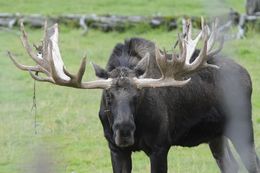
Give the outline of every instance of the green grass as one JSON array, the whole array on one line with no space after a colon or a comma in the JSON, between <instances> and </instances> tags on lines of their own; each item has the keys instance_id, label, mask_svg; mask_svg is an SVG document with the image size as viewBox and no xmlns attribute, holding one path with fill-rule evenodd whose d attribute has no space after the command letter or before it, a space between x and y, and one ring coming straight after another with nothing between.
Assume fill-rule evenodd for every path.
<instances>
[{"instance_id":1,"label":"green grass","mask_svg":"<svg viewBox=\"0 0 260 173\"><path fill-rule=\"evenodd\" d=\"M36 83L37 101L37 134L35 134L34 123L34 117L31 112L33 89L33 81L27 72L23 72L17 69L7 57L6 51L10 50L15 53L19 61L28 64L32 64L20 43L17 30L9 31L0 30L0 159L0 173L7 173L28 172L36 164L37 160L45 154L54 166L54 172L69 173L73 172L80 173L92 172L97 173L112 172L108 147L98 117L101 90L80 90L56 86L46 83ZM159 12L164 15L179 15L186 14L199 15L208 14L209 9L204 9L204 0L195 0L191 2L183 1L137 1L121 1L111 0L91 1L87 2L82 0L74 1L46 1L33 0L28 1L0 0L0 12L40 13L46 14L81 13L89 13L94 12L100 14L109 13L131 15L137 14L150 15ZM133 36L143 37L156 42L161 46L169 50L176 38L177 32L166 32L162 29L147 31L143 28L136 28L124 33L112 32L108 34L91 30L85 37L81 36L81 30L71 30L61 26L60 35L60 45L64 62L71 71L76 71L82 56L87 53L90 60L104 67L115 44ZM245 39L228 42L222 51L247 68L251 75L253 82L253 117L257 152L260 156L260 59L259 55L260 35L253 32ZM168 156L169 172L184 173L188 172L201 173L215 173L219 171L210 153L207 145L201 145L192 149L177 147L172 148ZM140 151L133 155L133 173L149 172L149 159ZM40 39L42 34L39 30L29 30L30 39L36 44ZM228 8L231 3L237 9L243 12L243 1L230 0L225 2ZM95 79L92 67L88 65L85 80Z\"/></svg>"},{"instance_id":2,"label":"green grass","mask_svg":"<svg viewBox=\"0 0 260 173\"><path fill-rule=\"evenodd\" d=\"M14 66L8 58L5 51L10 50L16 53L20 62L31 63L28 57L22 47L17 36L11 32L0 32L1 44L0 54L1 58L0 93L1 98L0 103L1 107L0 112L0 172L7 173L19 172L31 166L34 155L39 148L50 154L57 168L61 172L111 172L111 167L108 146L103 136L102 127L98 118L99 101L101 92L97 90L80 90L56 86L46 83L37 83L37 102L38 110L37 117L38 125L37 130L38 134L34 135L34 118L30 111L32 103L33 86L33 82L28 73L19 71ZM90 60L104 66L114 45L118 42L122 42L126 38L137 36L143 37L157 42L161 47L170 48L173 42L176 38L176 32L164 32L161 30L154 30L147 33L139 33L134 30L121 34L114 32L107 34L97 31L90 31L86 37L82 37L79 30L68 30L62 27L60 37L60 44L64 60L70 70L76 71L82 55L87 52ZM258 55L260 43L254 40L260 39L260 34L251 34L247 39L230 42L225 47L224 52L233 56L237 61L245 66L251 74L254 86L253 103L253 111L256 145L260 154L260 115L260 82L259 75L260 60ZM206 145L202 145L193 149L183 148L172 148L169 154L169 172L219 172L215 163ZM149 172L149 159L142 153L135 153L133 156L133 172ZM39 30L29 30L32 42L36 42L41 38L41 34ZM94 75L89 64L87 71L87 75L86 80L93 79Z\"/></svg>"},{"instance_id":3,"label":"green grass","mask_svg":"<svg viewBox=\"0 0 260 173\"><path fill-rule=\"evenodd\" d=\"M245 11L244 10L244 0L221 0L223 1L215 0L210 1L208 0L194 0L190 1L170 0L144 0L140 1L132 0L99 0L95 1L91 0L69 0L65 1L55 0L51 1L33 0L0 0L0 11L5 12L9 12L16 13L16 12L28 14L33 13L40 13L48 15L55 15L71 13L81 13L88 14L92 13L101 14L108 14L141 15L152 15L156 14L167 15L198 15L213 14L220 11L224 12L228 12L231 7L241 12Z\"/></svg>"}]
</instances>

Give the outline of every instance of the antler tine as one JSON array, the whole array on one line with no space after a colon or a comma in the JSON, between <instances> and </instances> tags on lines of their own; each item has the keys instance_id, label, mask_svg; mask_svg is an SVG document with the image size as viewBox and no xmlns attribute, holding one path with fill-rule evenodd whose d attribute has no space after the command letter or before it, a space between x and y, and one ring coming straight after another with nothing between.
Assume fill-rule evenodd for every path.
<instances>
[{"instance_id":1,"label":"antler tine","mask_svg":"<svg viewBox=\"0 0 260 173\"><path fill-rule=\"evenodd\" d=\"M187 21L187 22L189 26L187 31L187 35L185 39L184 37L184 44L186 44L187 50L185 60L185 61L188 65L190 62L190 60L195 50L197 45L203 34L202 30L193 41L192 36L192 25L190 20Z\"/></svg>"},{"instance_id":2,"label":"antler tine","mask_svg":"<svg viewBox=\"0 0 260 173\"><path fill-rule=\"evenodd\" d=\"M20 29L22 33L21 38L20 36L23 45L27 52L36 63L38 64L42 63L41 59L39 59L35 53L30 45L29 41L28 40L28 36L26 32L25 31L24 27L23 22L21 22L20 27Z\"/></svg>"},{"instance_id":3,"label":"antler tine","mask_svg":"<svg viewBox=\"0 0 260 173\"><path fill-rule=\"evenodd\" d=\"M44 82L49 82L58 85L86 89L105 89L109 88L112 84L112 79L89 81L91 82L81 82L85 71L86 65L86 56L82 60L78 72L74 75L69 72L69 71L65 69L63 61L60 52L58 44L58 24L55 24L51 27L47 28L47 22L45 22L44 29L44 34L43 38L42 45L34 47L41 53L41 57L39 57L33 52L32 48L29 43L28 39L27 34L24 29L23 23L21 23L21 30L22 34L21 39L23 45L29 55L37 64L36 66L29 66L23 65L17 62L14 56L9 52L8 53L9 57L18 68L22 70L28 71L33 79ZM38 72L46 73L46 77L42 77L37 75L33 73L33 71Z\"/></svg>"},{"instance_id":4,"label":"antler tine","mask_svg":"<svg viewBox=\"0 0 260 173\"><path fill-rule=\"evenodd\" d=\"M187 33L186 34L187 40L191 40L192 38L192 23L190 19L187 19L186 22L186 26L187 32L186 30Z\"/></svg>"},{"instance_id":5,"label":"antler tine","mask_svg":"<svg viewBox=\"0 0 260 173\"><path fill-rule=\"evenodd\" d=\"M48 48L49 49L48 52L50 52L49 58L50 68L50 72L54 81L58 84L63 84L63 85L67 83L68 83L69 80L69 77L65 76L67 77L68 80L66 80L66 78L64 79L65 78L60 76L62 75L58 74L62 72L59 72L56 68L54 60L54 57L52 52L53 48L53 44L50 40ZM63 63L62 64L63 66Z\"/></svg>"},{"instance_id":6,"label":"antler tine","mask_svg":"<svg viewBox=\"0 0 260 173\"><path fill-rule=\"evenodd\" d=\"M201 15L201 28L204 28L205 24L204 22L205 22L203 17Z\"/></svg>"},{"instance_id":7,"label":"antler tine","mask_svg":"<svg viewBox=\"0 0 260 173\"><path fill-rule=\"evenodd\" d=\"M209 54L208 58L209 57L210 57L218 53L222 50L224 43L224 36L218 33L218 29L219 19L218 21L217 17L212 25L211 38L209 39L209 43L208 43L210 47L208 50ZM218 39L219 46L214 50L213 47L214 49L215 41Z\"/></svg>"},{"instance_id":8,"label":"antler tine","mask_svg":"<svg viewBox=\"0 0 260 173\"><path fill-rule=\"evenodd\" d=\"M43 78L35 74L30 70L29 69L29 73L33 79L38 80L36 81L49 82L55 84L55 81L50 77Z\"/></svg>"},{"instance_id":9,"label":"antler tine","mask_svg":"<svg viewBox=\"0 0 260 173\"><path fill-rule=\"evenodd\" d=\"M77 74L75 75L71 73L64 67L63 68L64 73L72 79L70 80L73 80L79 84L80 84L84 75L86 67L86 57L82 57L84 58L81 60L81 63Z\"/></svg>"},{"instance_id":10,"label":"antler tine","mask_svg":"<svg viewBox=\"0 0 260 173\"><path fill-rule=\"evenodd\" d=\"M7 52L10 58L17 68L19 68L19 69L27 71L27 70L38 71L38 70L39 69L34 66L28 66L18 63L16 59L13 54L9 51Z\"/></svg>"},{"instance_id":11,"label":"antler tine","mask_svg":"<svg viewBox=\"0 0 260 173\"><path fill-rule=\"evenodd\" d=\"M211 57L218 53L222 50L224 43L225 39L224 41L224 36L220 36L219 39L219 47L214 50L213 50L209 53L208 57Z\"/></svg>"},{"instance_id":12,"label":"antler tine","mask_svg":"<svg viewBox=\"0 0 260 173\"><path fill-rule=\"evenodd\" d=\"M218 20L216 18L215 20L212 24L210 36L208 40L208 50L206 51L211 52L215 44L215 41L217 36L216 32L218 24Z\"/></svg>"},{"instance_id":13,"label":"antler tine","mask_svg":"<svg viewBox=\"0 0 260 173\"><path fill-rule=\"evenodd\" d=\"M205 27L203 28L201 33L204 35L203 46L198 56L193 62L186 65L186 70L189 71L193 71L203 64L204 60L205 61L207 57L207 52L208 44L207 46L208 36L206 27Z\"/></svg>"},{"instance_id":14,"label":"antler tine","mask_svg":"<svg viewBox=\"0 0 260 173\"><path fill-rule=\"evenodd\" d=\"M197 58L192 62L191 63L189 62L191 57L187 55L185 64L184 69L186 72L183 74L187 73L191 73L203 67L207 67L220 68L217 66L212 64L208 64L207 61L209 57L218 52L222 49L223 44L221 43L219 48L215 51L212 51L213 47L214 47L217 35L217 25L216 20L213 24L212 31L210 32L208 25L204 26L204 20L205 19L201 18L202 31L200 33L197 37L198 38L199 36L199 40L198 41L202 38L203 40L203 46ZM193 48L191 52L190 50L190 56L195 50L198 42L192 42L196 44L194 44L194 50ZM187 49L189 50L189 46Z\"/></svg>"},{"instance_id":15,"label":"antler tine","mask_svg":"<svg viewBox=\"0 0 260 173\"><path fill-rule=\"evenodd\" d=\"M45 73L47 76L50 76L50 73L46 70L40 66L39 65L33 66L29 66L18 63L18 62L13 54L9 51L8 52L7 51L8 55L17 68L18 68L25 71L32 71Z\"/></svg>"},{"instance_id":16,"label":"antler tine","mask_svg":"<svg viewBox=\"0 0 260 173\"><path fill-rule=\"evenodd\" d=\"M83 58L81 61L80 67L77 74L77 78L79 82L81 82L84 74L85 73L86 65L86 56L84 57Z\"/></svg>"},{"instance_id":17,"label":"antler tine","mask_svg":"<svg viewBox=\"0 0 260 173\"><path fill-rule=\"evenodd\" d=\"M152 87L153 88L160 87L171 86L180 87L186 84L191 80L189 79L188 79L181 81L177 80L173 77L176 73L177 72L173 70L175 69L169 69L169 66L176 66L176 68L180 68L178 66L178 64L183 62L185 61L181 60L176 61L176 59L172 59L171 61L168 61L165 52L161 53L160 49L156 46L155 45L155 49L156 61L161 72L161 78L157 79L148 78L140 79L135 78L133 79L135 83L138 88Z\"/></svg>"},{"instance_id":18,"label":"antler tine","mask_svg":"<svg viewBox=\"0 0 260 173\"><path fill-rule=\"evenodd\" d=\"M155 46L155 51L156 61L161 73L161 79L135 79L136 83L139 88L146 87L153 87L176 86L182 86L186 84L190 81L190 78L184 79L189 75L201 69L201 68L210 67L219 68L216 65L207 63L209 56L212 52L212 47L214 46L216 39L217 26L214 22L213 27L211 34L208 26L204 26L204 20L205 19L201 18L201 23L202 29L194 40L192 38L191 25L190 21L187 21L186 26L186 30L182 36L178 34L178 39L179 47L180 51L179 56L175 54L172 54L172 60L167 60L167 55L161 53L159 49ZM202 40L203 44L198 56L191 62L191 59L193 55L197 45L200 40Z\"/></svg>"},{"instance_id":19,"label":"antler tine","mask_svg":"<svg viewBox=\"0 0 260 173\"><path fill-rule=\"evenodd\" d=\"M187 54L186 48L186 44L184 43L184 39L180 38L182 37L179 33L178 36L178 40L180 52L179 55L181 55L177 58L184 61L185 63L186 52Z\"/></svg>"},{"instance_id":20,"label":"antler tine","mask_svg":"<svg viewBox=\"0 0 260 173\"><path fill-rule=\"evenodd\" d=\"M42 42L42 57L46 58L47 56L48 58L47 52L48 54L48 41L47 37L48 39L47 34L48 26L47 28L48 24L46 20L44 23L43 41Z\"/></svg>"}]
</instances>

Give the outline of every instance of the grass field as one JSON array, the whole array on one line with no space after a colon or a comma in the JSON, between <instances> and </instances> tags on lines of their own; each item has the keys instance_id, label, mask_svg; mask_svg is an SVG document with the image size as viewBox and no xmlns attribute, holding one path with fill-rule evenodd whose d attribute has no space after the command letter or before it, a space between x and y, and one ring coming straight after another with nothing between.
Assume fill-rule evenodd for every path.
<instances>
[{"instance_id":1,"label":"grass field","mask_svg":"<svg viewBox=\"0 0 260 173\"><path fill-rule=\"evenodd\" d=\"M28 14L32 13L52 15L57 15L71 13L81 13L88 14L92 13L101 14L108 14L141 15L152 15L156 14L167 15L202 15L215 13L221 11L229 11L230 8L233 8L241 12L244 10L244 0L214 0L210 1L206 0L188 0L184 1L176 0L142 0L138 1L134 0L99 0L95 1L91 0L70 0L66 1L56 0L51 1L49 0L44 1L40 0L9 0L7 1L1 0L0 7L2 12L24 13Z\"/></svg>"},{"instance_id":2,"label":"grass field","mask_svg":"<svg viewBox=\"0 0 260 173\"><path fill-rule=\"evenodd\" d=\"M54 168L48 172L73 173L87 173L92 172L97 173L112 172L109 152L98 117L99 104L101 91L97 90L80 90L56 86L45 83L36 83L37 105L38 109L37 116L37 134L35 134L34 117L31 113L33 90L33 82L28 73L18 71L7 57L6 51L10 50L15 53L20 62L33 64L21 46L17 30L9 31L0 30L0 132L0 173L12 173L29 172L40 162L45 164L45 158L51 162L46 164ZM11 1L0 0L0 11L5 12L39 13L38 8L42 9L40 13L47 14L78 13L87 13L96 12L100 14L109 13L132 15L137 14L149 15L159 12L166 15L175 14L190 14L195 15L208 13L203 7L203 0L198 0L190 2L172 1L159 2L154 0L141 2L129 1L102 0L98 2L78 0L75 4L70 1ZM134 29L124 33L110 32L109 34L91 30L87 36L81 37L82 30L72 30L62 26L60 32L60 46L65 63L71 71L77 70L81 57L87 52L89 60L104 66L115 44L133 36L143 37L155 41L162 47L169 49L176 38L177 31L167 32L161 29L146 31L142 28ZM254 90L253 95L253 117L257 152L260 156L260 58L259 53L260 41L260 34L251 32L246 39L228 42L222 52L229 55L248 69L252 77ZM207 145L201 145L193 149L176 147L171 149L168 158L169 172L182 173L192 172L197 173L215 173L219 171L210 153ZM133 173L149 172L149 161L143 152L133 154ZM37 43L41 37L41 31L28 29L32 42ZM243 10L243 1L222 1L228 4L233 4L239 10ZM94 79L94 74L89 64L85 80ZM51 2L53 3L52 8L47 8Z\"/></svg>"}]
</instances>

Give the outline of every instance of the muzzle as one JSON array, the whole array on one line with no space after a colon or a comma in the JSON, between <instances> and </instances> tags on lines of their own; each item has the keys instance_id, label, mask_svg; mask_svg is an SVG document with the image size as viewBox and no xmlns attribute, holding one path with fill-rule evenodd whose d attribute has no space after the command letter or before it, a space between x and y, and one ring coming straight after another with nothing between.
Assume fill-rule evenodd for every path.
<instances>
[{"instance_id":1,"label":"muzzle","mask_svg":"<svg viewBox=\"0 0 260 173\"><path fill-rule=\"evenodd\" d=\"M115 142L117 146L122 147L126 147L130 146L134 144L134 139L135 127L134 123L128 122L130 123L116 123L113 125L114 137Z\"/></svg>"}]
</instances>

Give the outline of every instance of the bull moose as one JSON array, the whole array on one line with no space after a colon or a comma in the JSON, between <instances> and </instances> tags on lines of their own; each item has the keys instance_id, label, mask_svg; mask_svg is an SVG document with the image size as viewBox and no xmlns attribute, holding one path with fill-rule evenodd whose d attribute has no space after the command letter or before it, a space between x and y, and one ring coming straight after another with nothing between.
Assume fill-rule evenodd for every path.
<instances>
[{"instance_id":1,"label":"bull moose","mask_svg":"<svg viewBox=\"0 0 260 173\"><path fill-rule=\"evenodd\" d=\"M113 50L105 69L93 64L96 76L101 79L93 81L83 82L82 78L85 72L86 58L83 58L77 74L70 73L65 67L59 51L58 40L58 24L48 28L46 23L44 29L44 38L41 46L37 47L37 54L30 45L23 24L21 24L22 37L22 43L29 55L37 64L36 66L28 66L18 63L13 54L9 52L9 56L13 62L19 69L28 71L33 78L38 81L49 82L57 85L85 89L103 89L99 115L110 150L113 169L113 173L130 173L132 169L131 154L135 151L144 151L150 159L151 173L167 173L167 155L171 146L193 147L206 142L222 173L223 172L238 172L239 167L231 151L228 140L232 142L248 172L253 173L260 173L260 163L255 150L251 111L251 102L252 86L249 74L243 67L220 53L223 44L216 40L218 33L216 21L211 28L202 21L202 29L195 39L192 39L192 26L190 21L187 22L183 35L178 35L178 43L179 49L170 54L159 49L155 43L141 38L132 38L127 40L122 44L117 44ZM38 73L44 73L46 77L39 76ZM200 43L201 49L197 48Z\"/></svg>"}]
</instances>

